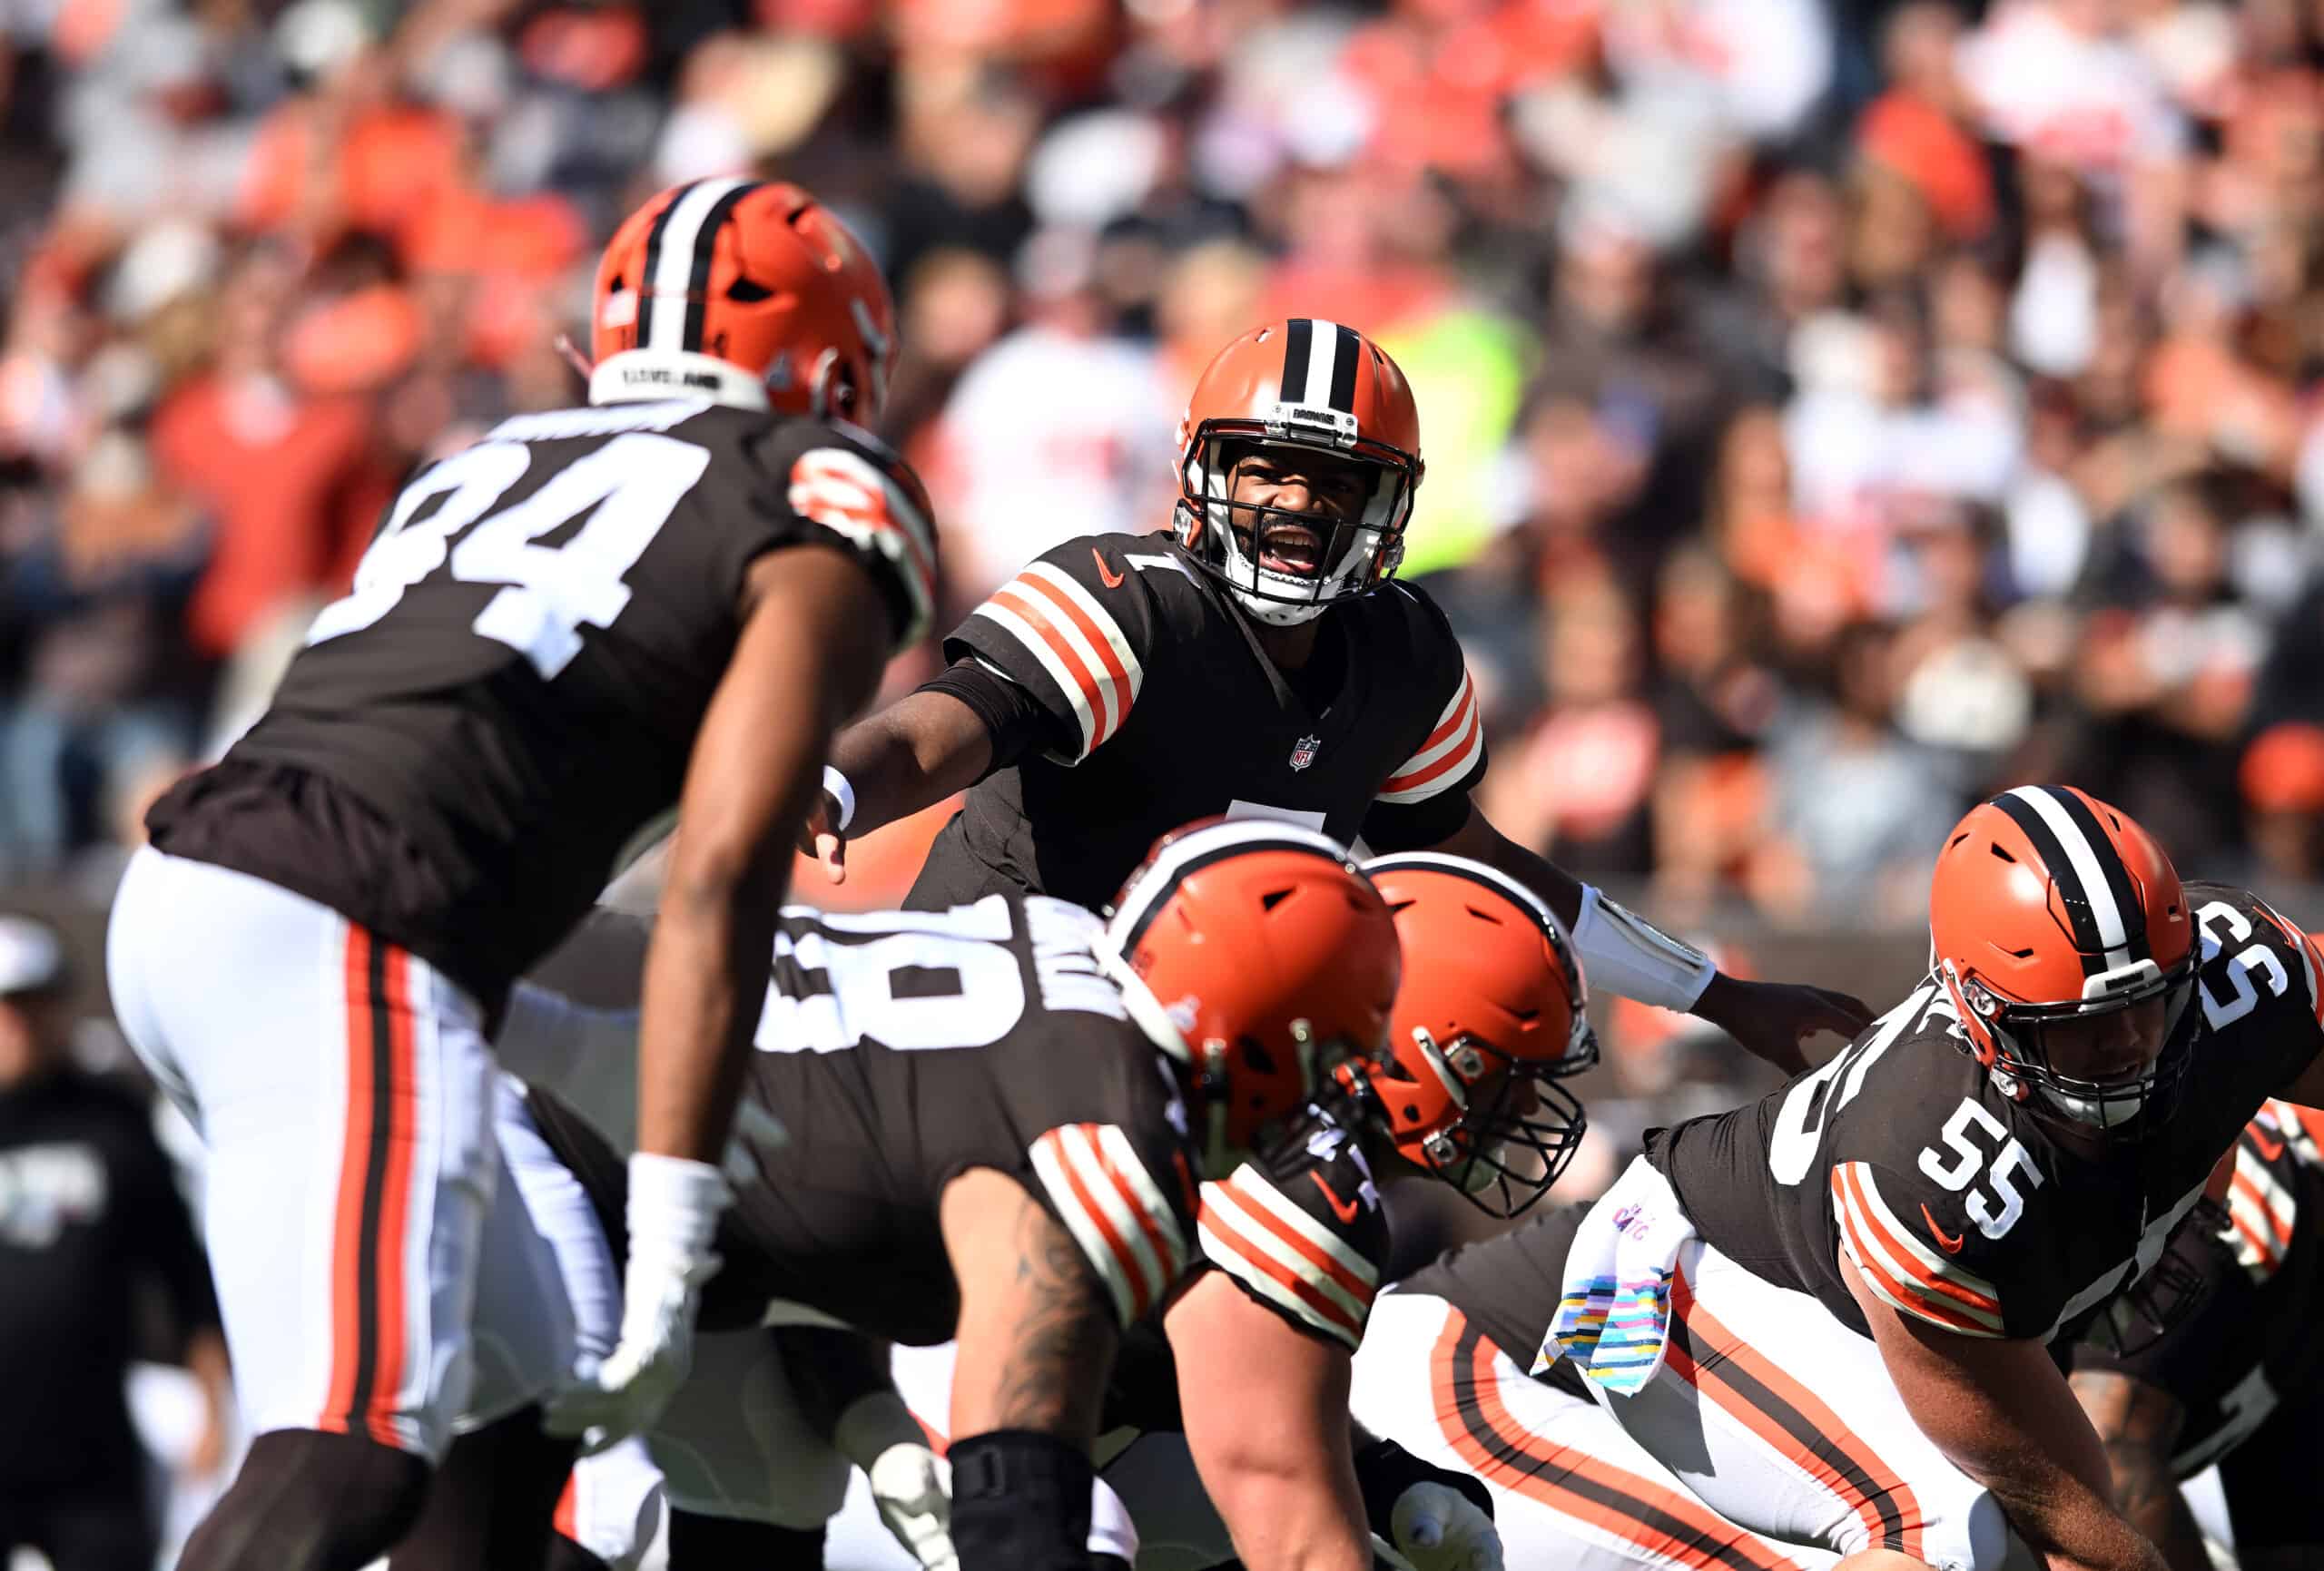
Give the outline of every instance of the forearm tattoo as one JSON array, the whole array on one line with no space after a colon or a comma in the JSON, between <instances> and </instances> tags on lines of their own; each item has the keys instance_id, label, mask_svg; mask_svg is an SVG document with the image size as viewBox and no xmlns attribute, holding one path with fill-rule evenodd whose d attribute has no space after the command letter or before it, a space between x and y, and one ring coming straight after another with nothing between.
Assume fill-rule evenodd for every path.
<instances>
[{"instance_id":1,"label":"forearm tattoo","mask_svg":"<svg viewBox=\"0 0 2324 1571\"><path fill-rule=\"evenodd\" d=\"M1100 1402L1118 1338L1111 1304L1069 1233L1047 1213L1029 1205L1019 1228L1016 1272L1024 1307L998 1380L998 1427L1036 1429L1089 1445L1095 1442Z\"/></svg>"}]
</instances>

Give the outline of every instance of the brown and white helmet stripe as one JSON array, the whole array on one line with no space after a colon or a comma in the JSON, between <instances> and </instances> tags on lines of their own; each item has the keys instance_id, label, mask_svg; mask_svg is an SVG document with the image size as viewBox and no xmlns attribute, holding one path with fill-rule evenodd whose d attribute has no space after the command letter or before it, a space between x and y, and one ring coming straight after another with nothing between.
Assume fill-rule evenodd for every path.
<instances>
[{"instance_id":1,"label":"brown and white helmet stripe","mask_svg":"<svg viewBox=\"0 0 2324 1571\"><path fill-rule=\"evenodd\" d=\"M1123 954L1133 953L1147 930L1188 879L1202 869L1228 859L1265 851L1281 851L1318 857L1339 867L1353 868L1346 849L1323 833L1276 820L1222 821L1168 837L1124 886L1106 928L1111 943Z\"/></svg>"},{"instance_id":2,"label":"brown and white helmet stripe","mask_svg":"<svg viewBox=\"0 0 2324 1571\"><path fill-rule=\"evenodd\" d=\"M684 187L662 210L649 232L645 249L645 311L638 348L702 351L711 274L718 236L737 205L763 182L734 178L704 179Z\"/></svg>"},{"instance_id":3,"label":"brown and white helmet stripe","mask_svg":"<svg viewBox=\"0 0 2324 1571\"><path fill-rule=\"evenodd\" d=\"M2072 930L2084 976L2098 976L2153 957L2147 932L2144 905L2120 852L2084 799L2073 792L2041 785L2016 788L1994 799L1994 803L2025 833L2054 883Z\"/></svg>"},{"instance_id":4,"label":"brown and white helmet stripe","mask_svg":"<svg viewBox=\"0 0 2324 1571\"><path fill-rule=\"evenodd\" d=\"M1285 360L1279 397L1283 404L1330 409L1351 416L1354 415L1358 359L1364 349L1354 329L1325 320L1294 318L1286 322Z\"/></svg>"}]
</instances>

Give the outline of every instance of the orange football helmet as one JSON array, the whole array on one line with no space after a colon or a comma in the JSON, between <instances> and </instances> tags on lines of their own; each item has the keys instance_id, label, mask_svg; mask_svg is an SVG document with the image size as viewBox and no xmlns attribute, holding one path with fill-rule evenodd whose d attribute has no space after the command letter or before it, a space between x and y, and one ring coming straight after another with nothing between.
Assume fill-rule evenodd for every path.
<instances>
[{"instance_id":1,"label":"orange football helmet","mask_svg":"<svg viewBox=\"0 0 2324 1571\"><path fill-rule=\"evenodd\" d=\"M592 403L695 396L739 407L871 424L884 404L895 341L893 305L881 271L862 243L833 213L796 185L775 182L713 178L674 187L652 198L620 227L600 260L593 299Z\"/></svg>"},{"instance_id":2,"label":"orange football helmet","mask_svg":"<svg viewBox=\"0 0 2324 1571\"><path fill-rule=\"evenodd\" d=\"M1123 888L1108 921L1108 938L1134 1016L1186 1071L1206 1129L1206 1167L1222 1176L1269 1124L1313 1101L1343 1059L1376 1054L1384 1040L1401 973L1396 928L1383 898L1334 841L1310 830L1264 820L1215 820L1165 835Z\"/></svg>"},{"instance_id":3,"label":"orange football helmet","mask_svg":"<svg viewBox=\"0 0 2324 1571\"><path fill-rule=\"evenodd\" d=\"M1544 1195L1579 1148L1588 1123L1578 1098L1556 1081L1594 1065L1599 1050L1587 1018L1583 977L1567 938L1541 898L1504 874L1477 862L1432 852L1381 857L1363 864L1393 916L1406 967L1393 1012L1387 1059L1341 1065L1340 1082L1384 1124L1402 1157L1447 1180L1490 1215L1514 1217Z\"/></svg>"},{"instance_id":4,"label":"orange football helmet","mask_svg":"<svg viewBox=\"0 0 2324 1571\"><path fill-rule=\"evenodd\" d=\"M1956 1010L1971 1052L2021 1102L2038 1091L2046 1112L2103 1130L2129 1124L2145 1113L2144 1128L2161 1124L2187 1070L2198 1013L2189 1010L2200 951L2178 875L2162 849L2130 817L2072 787L2028 786L2007 791L1972 810L1949 834L1936 863L1931 892L1932 961ZM2046 1037L2063 1025L2086 1021L2154 1001L2162 1001L2162 1031L2142 1069L2100 1080L2059 1071Z\"/></svg>"},{"instance_id":5,"label":"orange football helmet","mask_svg":"<svg viewBox=\"0 0 2324 1571\"><path fill-rule=\"evenodd\" d=\"M1276 625L1296 624L1318 615L1334 601L1366 593L1393 577L1404 552L1403 534L1423 474L1417 407L1403 372L1379 347L1351 328L1320 319L1293 319L1256 329L1226 346L1199 378L1178 430L1182 496L1174 522L1180 544L1257 619ZM1359 517L1334 525L1309 574L1263 565L1257 535L1273 521L1314 528L1315 515L1229 500L1236 462L1256 446L1302 448L1370 466L1378 474Z\"/></svg>"}]
</instances>

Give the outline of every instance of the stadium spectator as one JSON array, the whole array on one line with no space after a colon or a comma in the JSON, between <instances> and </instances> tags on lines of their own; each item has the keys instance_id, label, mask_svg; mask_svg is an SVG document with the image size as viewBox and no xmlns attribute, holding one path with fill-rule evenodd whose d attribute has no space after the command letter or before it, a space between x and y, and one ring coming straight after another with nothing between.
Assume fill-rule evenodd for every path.
<instances>
[{"instance_id":1,"label":"stadium spectator","mask_svg":"<svg viewBox=\"0 0 2324 1571\"><path fill-rule=\"evenodd\" d=\"M586 259L624 207L658 180L758 169L826 192L880 245L903 310L889 429L931 479L958 604L1050 538L1166 517L1171 439L1192 376L1217 343L1271 314L1341 316L1381 339L1420 389L1429 471L1404 571L1427 575L1467 644L1505 793L1534 833L1649 880L1710 930L1765 919L1747 891L1813 840L1836 861L1840 771L1912 755L1952 810L2004 780L2067 774L2137 813L2191 862L2300 871L2305 777L2271 727L2324 720L2324 20L2312 6L2190 0L1914 0L1869 9L1782 0L1003 1L965 9L925 0L127 1L0 7L0 724L6 868L70 875L152 773L246 716L316 604L340 593L397 474L502 417L577 396L556 335L585 340ZM1863 622L1886 624L1891 671L1833 704L1838 648L1866 649ZM1853 741L1831 760L1784 751L1796 726L1837 725ZM1876 918L1830 893L1775 906L1855 927Z\"/></svg>"},{"instance_id":2,"label":"stadium spectator","mask_svg":"<svg viewBox=\"0 0 2324 1571\"><path fill-rule=\"evenodd\" d=\"M123 1387L153 1289L207 1399L207 1419L189 1468L205 1475L222 1462L231 1388L206 1263L143 1096L93 1077L72 1063L70 985L61 938L48 925L22 916L0 916L0 1373L15 1419L0 1429L0 1556L20 1546L37 1548L58 1571L152 1571L158 1537L143 1454L132 1427Z\"/></svg>"}]
</instances>

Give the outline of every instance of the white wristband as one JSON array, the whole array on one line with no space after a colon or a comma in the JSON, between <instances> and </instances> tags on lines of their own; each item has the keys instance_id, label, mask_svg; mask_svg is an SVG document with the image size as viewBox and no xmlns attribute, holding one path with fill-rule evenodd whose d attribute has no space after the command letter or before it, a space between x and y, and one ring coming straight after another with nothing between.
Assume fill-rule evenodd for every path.
<instances>
[{"instance_id":1,"label":"white wristband","mask_svg":"<svg viewBox=\"0 0 2324 1571\"><path fill-rule=\"evenodd\" d=\"M715 1165L657 1154L638 1151L628 1157L627 1230L632 1254L649 1252L676 1257L689 1265L709 1255L717 1223L732 1197L725 1177Z\"/></svg>"},{"instance_id":2,"label":"white wristband","mask_svg":"<svg viewBox=\"0 0 2324 1571\"><path fill-rule=\"evenodd\" d=\"M1709 957L1665 933L1620 904L1605 898L1596 887L1584 885L1580 912L1572 932L1574 948L1589 987L1679 1012L1689 1012L1718 970Z\"/></svg>"},{"instance_id":3,"label":"white wristband","mask_svg":"<svg viewBox=\"0 0 2324 1571\"><path fill-rule=\"evenodd\" d=\"M838 810L836 830L843 835L848 830L856 810L855 793L847 777L834 767L827 764L822 770L822 789L836 803Z\"/></svg>"}]
</instances>

